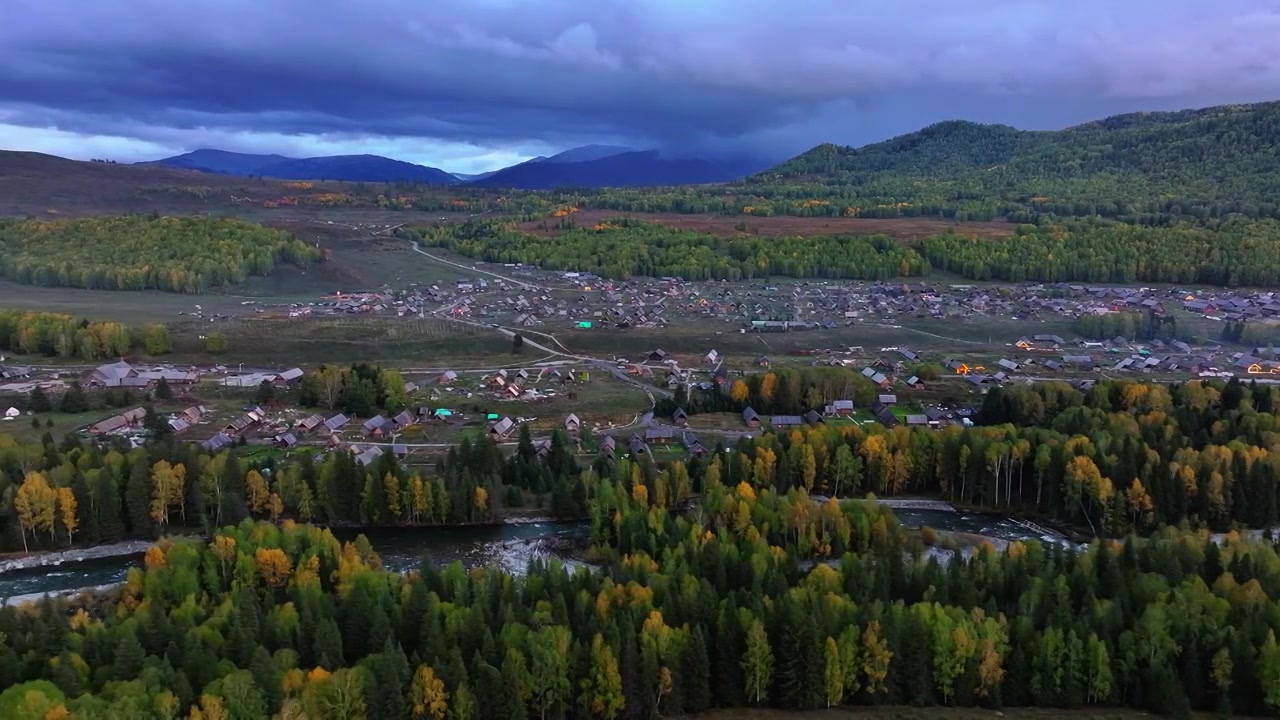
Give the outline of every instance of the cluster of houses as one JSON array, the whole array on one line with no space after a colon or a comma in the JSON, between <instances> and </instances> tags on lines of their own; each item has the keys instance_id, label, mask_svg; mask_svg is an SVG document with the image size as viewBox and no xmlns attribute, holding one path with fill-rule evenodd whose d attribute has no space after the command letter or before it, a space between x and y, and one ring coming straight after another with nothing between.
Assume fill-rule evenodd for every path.
<instances>
[{"instance_id":1,"label":"cluster of houses","mask_svg":"<svg viewBox=\"0 0 1280 720\"><path fill-rule=\"evenodd\" d=\"M280 387L288 387L300 381L304 375L304 370L295 367L281 372L272 372L268 371L247 373L227 376L222 381L222 385L230 387L255 388L260 386L265 382Z\"/></svg>"},{"instance_id":2,"label":"cluster of houses","mask_svg":"<svg viewBox=\"0 0 1280 720\"><path fill-rule=\"evenodd\" d=\"M92 435L120 434L127 430L139 428L145 419L146 413L145 408L137 407L107 418L91 425L87 428L87 432Z\"/></svg>"},{"instance_id":3,"label":"cluster of houses","mask_svg":"<svg viewBox=\"0 0 1280 720\"><path fill-rule=\"evenodd\" d=\"M589 381L590 376L588 371L569 368L540 368L533 375L527 369L520 369L513 372L503 369L482 377L481 382L500 395L515 398L522 397L532 384L539 383L545 380L554 384L564 384ZM456 373L452 379L456 379Z\"/></svg>"},{"instance_id":4,"label":"cluster of houses","mask_svg":"<svg viewBox=\"0 0 1280 720\"><path fill-rule=\"evenodd\" d=\"M114 435L126 435L141 428L146 418L146 410L142 407L135 407L89 425L84 431L95 436ZM202 421L208 414L208 410L203 406L192 406L170 416L167 423L175 434L182 434Z\"/></svg>"},{"instance_id":5,"label":"cluster of houses","mask_svg":"<svg viewBox=\"0 0 1280 720\"><path fill-rule=\"evenodd\" d=\"M260 426L267 419L267 414L262 408L255 406L246 410L243 415L239 416L225 425L219 432L200 444L205 451L215 452L232 445L240 438L246 437L248 432Z\"/></svg>"},{"instance_id":6,"label":"cluster of houses","mask_svg":"<svg viewBox=\"0 0 1280 720\"><path fill-rule=\"evenodd\" d=\"M0 380L9 381L22 379L30 376L33 370L29 367L10 365L0 365Z\"/></svg>"},{"instance_id":7,"label":"cluster of houses","mask_svg":"<svg viewBox=\"0 0 1280 720\"><path fill-rule=\"evenodd\" d=\"M200 372L195 369L180 370L168 367L146 368L137 368L122 360L118 362L97 367L87 373L83 379L86 387L107 389L124 388L144 390L151 389L162 380L171 385L192 385L200 380Z\"/></svg>"}]
</instances>

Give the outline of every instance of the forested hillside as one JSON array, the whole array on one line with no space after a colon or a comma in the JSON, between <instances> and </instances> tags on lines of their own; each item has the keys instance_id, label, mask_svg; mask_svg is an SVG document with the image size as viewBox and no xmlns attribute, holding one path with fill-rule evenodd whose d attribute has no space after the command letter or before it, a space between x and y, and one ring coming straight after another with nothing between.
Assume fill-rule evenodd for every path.
<instances>
[{"instance_id":1,"label":"forested hillside","mask_svg":"<svg viewBox=\"0 0 1280 720\"><path fill-rule=\"evenodd\" d=\"M808 199L832 200L832 211L881 216L887 213L958 216L973 219L1040 211L1069 216L1096 215L1142 220L1184 215L1200 219L1238 211L1250 217L1280 217L1280 169L1274 159L1280 155L1280 103L1265 103L1163 113L1142 113L1118 116L1059 131L1035 132L956 121L942 123L880 143L858 148L823 145L737 184L739 188L777 202L785 208Z\"/></svg>"},{"instance_id":2,"label":"forested hillside","mask_svg":"<svg viewBox=\"0 0 1280 720\"><path fill-rule=\"evenodd\" d=\"M0 221L0 276L23 283L45 286L116 290L161 290L188 294L244 281L248 276L269 274L281 263L305 264L320 259L319 251L281 231L238 220L205 216L160 218L133 215L120 217L49 221L45 220Z\"/></svg>"}]
</instances>

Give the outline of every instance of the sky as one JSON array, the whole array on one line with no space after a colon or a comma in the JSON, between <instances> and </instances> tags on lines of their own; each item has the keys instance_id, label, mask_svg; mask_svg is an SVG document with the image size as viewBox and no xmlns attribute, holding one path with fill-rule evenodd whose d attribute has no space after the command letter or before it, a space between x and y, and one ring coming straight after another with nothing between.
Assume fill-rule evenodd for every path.
<instances>
[{"instance_id":1,"label":"sky","mask_svg":"<svg viewBox=\"0 0 1280 720\"><path fill-rule=\"evenodd\" d=\"M583 144L602 143L703 154L732 153L782 159L822 142L861 145L952 118L1004 123L1027 129L1054 129L1116 113L1280 99L1280 0L445 0L6 0L0 44L0 148L38 151L79 159L149 160L205 147L296 156L373 153L459 172L481 172Z\"/></svg>"}]
</instances>

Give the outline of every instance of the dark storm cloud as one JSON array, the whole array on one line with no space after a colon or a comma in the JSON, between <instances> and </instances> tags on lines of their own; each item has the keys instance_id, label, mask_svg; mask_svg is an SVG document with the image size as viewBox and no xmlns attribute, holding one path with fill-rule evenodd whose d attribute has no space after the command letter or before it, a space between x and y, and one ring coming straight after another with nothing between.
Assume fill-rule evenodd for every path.
<instances>
[{"instance_id":1,"label":"dark storm cloud","mask_svg":"<svg viewBox=\"0 0 1280 720\"><path fill-rule=\"evenodd\" d=\"M789 0L270 0L118 0L8 0L0 40L0 123L171 143L174 138L242 132L308 136L427 138L506 148L535 141L554 146L603 139L685 146L744 139L808 143L824 140L859 141L951 116L1026 115L1018 106L1033 104L1046 123L1072 119L1084 107L1125 109L1212 98L1251 99L1280 94L1280 0L950 0Z\"/></svg>"}]
</instances>

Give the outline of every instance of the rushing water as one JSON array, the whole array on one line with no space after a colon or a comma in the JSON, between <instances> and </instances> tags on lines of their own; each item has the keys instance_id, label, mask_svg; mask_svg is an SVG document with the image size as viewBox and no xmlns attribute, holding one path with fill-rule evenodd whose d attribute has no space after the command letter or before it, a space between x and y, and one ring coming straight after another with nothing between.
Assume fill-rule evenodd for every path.
<instances>
[{"instance_id":1,"label":"rushing water","mask_svg":"<svg viewBox=\"0 0 1280 720\"><path fill-rule=\"evenodd\" d=\"M513 573L522 573L532 559L549 557L554 544L546 541L580 538L587 536L589 525L584 522L537 522L522 524L428 528L390 528L363 530L388 570L400 572L416 568L424 557L439 568L459 560L465 567L496 566ZM64 562L59 565L0 573L0 599L42 593L53 593L114 584L123 581L128 568L141 565L141 555ZM1041 535L1011 519L1000 515L962 512L924 507L900 507L893 510L903 526L911 528L929 527L991 537L999 541L1041 539ZM359 532L339 529L333 532L341 540L352 540Z\"/></svg>"}]
</instances>

